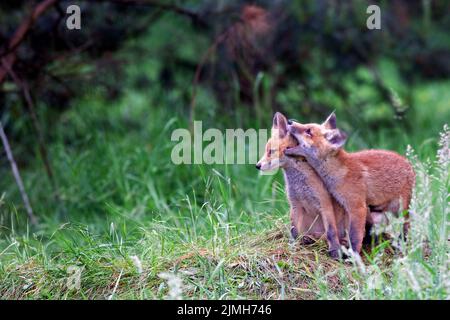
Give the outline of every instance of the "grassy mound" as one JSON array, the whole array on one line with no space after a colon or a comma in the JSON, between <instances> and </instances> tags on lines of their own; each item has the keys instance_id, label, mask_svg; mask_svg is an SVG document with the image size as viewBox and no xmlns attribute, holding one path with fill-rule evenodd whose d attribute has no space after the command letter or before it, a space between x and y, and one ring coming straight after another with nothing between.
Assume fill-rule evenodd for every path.
<instances>
[{"instance_id":1,"label":"grassy mound","mask_svg":"<svg viewBox=\"0 0 450 320\"><path fill-rule=\"evenodd\" d=\"M417 182L411 208L411 232L407 241L383 242L366 250L361 259L355 257L346 263L333 261L327 256L325 241L304 247L288 238L288 209L282 176L259 176L253 165L234 165L210 166L206 165L176 166L170 162L171 143L170 134L173 129L187 126L182 115L149 108L149 103L157 103L158 99L147 101L147 95L130 91L123 100L108 103L95 96L80 100L47 133L52 142L49 146L57 183L56 190L46 181L40 160L33 161L21 172L39 222L37 226L28 228L18 192L7 166L0 168L0 225L0 298L7 299L162 299L168 298L217 299L253 298L262 299L448 299L450 294L448 227L449 217L449 131L446 126L439 139L426 130L415 130L410 136L397 134L396 129L381 131L366 138L363 132L349 143L350 150L365 147L361 141L372 141L371 146L394 149L404 154L405 141L413 142L418 154L409 149L407 154L416 168ZM399 239L403 220L392 218L387 232ZM425 87L420 96L425 105L441 96ZM426 116L442 116L428 112Z\"/></svg>"}]
</instances>

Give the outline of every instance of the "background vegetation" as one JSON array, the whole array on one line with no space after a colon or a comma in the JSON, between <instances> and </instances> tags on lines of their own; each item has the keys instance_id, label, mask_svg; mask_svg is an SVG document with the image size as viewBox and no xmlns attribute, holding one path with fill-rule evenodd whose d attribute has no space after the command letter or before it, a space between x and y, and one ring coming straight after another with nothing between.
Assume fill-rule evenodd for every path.
<instances>
[{"instance_id":1,"label":"background vegetation","mask_svg":"<svg viewBox=\"0 0 450 320\"><path fill-rule=\"evenodd\" d=\"M5 299L125 299L173 298L340 299L449 299L449 129L444 127L450 117L450 50L448 5L443 1L378 1L382 11L382 30L369 31L366 27L368 1L205 1L160 2L144 1L79 1L82 13L82 29L70 31L65 28L65 9L70 1L17 1L0 3L0 118L12 148L37 222L30 223L3 147L0 154L0 296ZM288 209L282 176L260 176L253 165L203 165L175 166L170 159L172 130L190 127L190 120L203 120L203 128L269 128L275 109L301 121L321 121L332 109L337 111L339 125L351 135L346 149L384 148L407 154L417 170L417 184L412 205L411 237L406 241L389 241L366 247L362 259L346 263L329 260L323 241L305 247L288 238ZM81 270L81 286L70 286L73 270ZM28 19L40 4L49 6L35 19ZM390 232L399 233L401 221L393 218ZM25 36L14 46L20 26L27 27Z\"/></svg>"}]
</instances>

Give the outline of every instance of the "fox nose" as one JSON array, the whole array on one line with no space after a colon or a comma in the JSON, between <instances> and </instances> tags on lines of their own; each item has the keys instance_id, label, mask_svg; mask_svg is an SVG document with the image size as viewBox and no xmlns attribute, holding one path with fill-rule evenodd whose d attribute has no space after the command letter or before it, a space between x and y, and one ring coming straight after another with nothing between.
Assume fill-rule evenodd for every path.
<instances>
[{"instance_id":1,"label":"fox nose","mask_svg":"<svg viewBox=\"0 0 450 320\"><path fill-rule=\"evenodd\" d=\"M258 163L254 166L259 170L261 169L261 165L262 164Z\"/></svg>"}]
</instances>

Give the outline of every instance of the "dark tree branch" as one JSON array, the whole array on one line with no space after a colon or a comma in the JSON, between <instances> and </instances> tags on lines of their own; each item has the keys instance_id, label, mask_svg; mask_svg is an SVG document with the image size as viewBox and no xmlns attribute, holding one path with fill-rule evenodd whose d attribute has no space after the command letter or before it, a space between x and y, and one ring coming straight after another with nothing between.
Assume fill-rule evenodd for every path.
<instances>
[{"instance_id":1,"label":"dark tree branch","mask_svg":"<svg viewBox=\"0 0 450 320\"><path fill-rule=\"evenodd\" d=\"M41 15L55 4L61 0L44 0L34 7L29 17L25 20L22 23L18 28L12 37L6 49L7 54L1 58L2 62L2 66L0 66L0 83L2 83L8 73L8 68L12 68L17 59L16 51L17 49L26 37L28 33L36 21Z\"/></svg>"},{"instance_id":2,"label":"dark tree branch","mask_svg":"<svg viewBox=\"0 0 450 320\"><path fill-rule=\"evenodd\" d=\"M218 36L210 47L206 51L202 57L196 69L192 85L192 95L190 107L190 118L191 130L193 130L193 126L195 114L196 97L197 93L197 87L200 80L201 73L205 64L211 57L214 53L219 45L225 40L228 35L228 28L226 31Z\"/></svg>"},{"instance_id":3,"label":"dark tree branch","mask_svg":"<svg viewBox=\"0 0 450 320\"><path fill-rule=\"evenodd\" d=\"M196 12L182 7L177 6L171 3L165 3L157 1L151 0L92 0L89 2L108 2L120 4L138 5L147 6L158 8L165 10L174 12L181 15L184 15L190 18L195 22L205 26L207 25L206 21Z\"/></svg>"},{"instance_id":4,"label":"dark tree branch","mask_svg":"<svg viewBox=\"0 0 450 320\"><path fill-rule=\"evenodd\" d=\"M2 141L8 160L10 163L13 175L15 179L22 197L24 204L26 210L31 224L35 225L37 224L37 220L34 214L30 203L29 198L26 192L16 163L14 159L12 151L1 121L0 119L0 137Z\"/></svg>"},{"instance_id":5,"label":"dark tree branch","mask_svg":"<svg viewBox=\"0 0 450 320\"><path fill-rule=\"evenodd\" d=\"M22 89L26 104L29 111L32 119L33 125L37 134L38 139L39 151L41 155L48 177L53 186L55 187L53 172L49 159L47 150L45 146L44 139L41 127L39 123L35 109L34 103L32 98L30 92L28 85L25 81L21 81L12 69L3 61L3 67L11 77L14 81L18 87Z\"/></svg>"}]
</instances>

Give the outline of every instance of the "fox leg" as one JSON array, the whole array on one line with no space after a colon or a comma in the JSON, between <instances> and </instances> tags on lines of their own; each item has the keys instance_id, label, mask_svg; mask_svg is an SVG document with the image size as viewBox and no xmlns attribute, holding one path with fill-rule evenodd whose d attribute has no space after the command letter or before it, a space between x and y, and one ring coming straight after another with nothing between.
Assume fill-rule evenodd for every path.
<instances>
[{"instance_id":1,"label":"fox leg","mask_svg":"<svg viewBox=\"0 0 450 320\"><path fill-rule=\"evenodd\" d=\"M289 148L285 150L285 155L292 156L306 156L306 153L302 150L301 146L297 146L295 147Z\"/></svg>"},{"instance_id":2,"label":"fox leg","mask_svg":"<svg viewBox=\"0 0 450 320\"><path fill-rule=\"evenodd\" d=\"M367 216L365 228L366 228L365 235L363 239L363 243L367 243L368 244L372 243L372 240L376 240L374 241L377 242L377 239L374 238L378 237L374 234L372 234L372 230L374 223L373 215L376 213L371 212L371 210L369 207L367 211Z\"/></svg>"},{"instance_id":3,"label":"fox leg","mask_svg":"<svg viewBox=\"0 0 450 320\"><path fill-rule=\"evenodd\" d=\"M303 245L307 245L315 243L318 239L322 237L324 233L324 231L321 219L319 215L314 216L310 214L306 214L305 208L303 208L303 213L300 217L298 227L299 234L301 238L300 239L300 243Z\"/></svg>"},{"instance_id":4,"label":"fox leg","mask_svg":"<svg viewBox=\"0 0 450 320\"><path fill-rule=\"evenodd\" d=\"M298 237L299 233L299 228L301 224L301 217L303 213L301 207L295 208L291 207L290 210L290 217L291 223L290 232L293 239L295 239Z\"/></svg>"},{"instance_id":5,"label":"fox leg","mask_svg":"<svg viewBox=\"0 0 450 320\"><path fill-rule=\"evenodd\" d=\"M322 230L315 230L319 232L310 232L314 224L314 220L305 213L305 209L297 203L298 204L292 205L291 204L290 213L291 226L290 230L292 238L295 239L301 237L301 244L309 244L314 243L316 239L320 238L321 234L323 234Z\"/></svg>"},{"instance_id":6,"label":"fox leg","mask_svg":"<svg viewBox=\"0 0 450 320\"><path fill-rule=\"evenodd\" d=\"M340 255L340 242L338 237L336 225L334 225L334 227L330 224L325 224L327 230L326 231L326 235L329 249L328 252L330 256L334 259L339 259Z\"/></svg>"},{"instance_id":7,"label":"fox leg","mask_svg":"<svg viewBox=\"0 0 450 320\"><path fill-rule=\"evenodd\" d=\"M355 209L346 210L350 220L350 226L349 235L351 247L355 252L360 253L365 232L366 219L367 213L367 207L365 201L363 201L358 205L350 207Z\"/></svg>"},{"instance_id":8,"label":"fox leg","mask_svg":"<svg viewBox=\"0 0 450 320\"><path fill-rule=\"evenodd\" d=\"M335 214L334 209L331 203L326 206L321 208L320 212L322 219L328 245L328 252L330 256L334 259L338 259L340 255L340 243Z\"/></svg>"}]
</instances>

